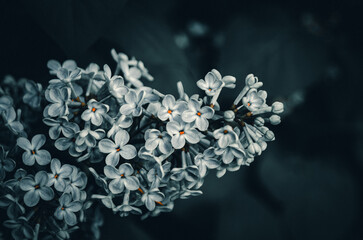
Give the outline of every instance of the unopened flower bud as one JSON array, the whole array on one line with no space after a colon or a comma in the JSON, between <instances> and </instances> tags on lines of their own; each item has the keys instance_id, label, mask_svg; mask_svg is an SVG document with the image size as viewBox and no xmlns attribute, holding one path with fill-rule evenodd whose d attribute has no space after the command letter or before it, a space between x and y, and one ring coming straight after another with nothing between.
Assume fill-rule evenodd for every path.
<instances>
[{"instance_id":1,"label":"unopened flower bud","mask_svg":"<svg viewBox=\"0 0 363 240\"><path fill-rule=\"evenodd\" d=\"M245 80L245 85L249 87L250 87L256 83L258 82L258 78L253 75L254 74L251 74L247 75L247 76Z\"/></svg>"},{"instance_id":2,"label":"unopened flower bud","mask_svg":"<svg viewBox=\"0 0 363 240\"><path fill-rule=\"evenodd\" d=\"M231 110L227 110L229 111L225 111L224 114L224 118L227 122L231 122L233 121L235 117L235 113Z\"/></svg>"},{"instance_id":3,"label":"unopened flower bud","mask_svg":"<svg viewBox=\"0 0 363 240\"><path fill-rule=\"evenodd\" d=\"M254 125L259 126L259 127L264 125L265 122L263 118L261 117L257 117L254 121Z\"/></svg>"},{"instance_id":4,"label":"unopened flower bud","mask_svg":"<svg viewBox=\"0 0 363 240\"><path fill-rule=\"evenodd\" d=\"M259 144L255 143L251 143L248 147L247 149L248 153L249 153L254 156L255 155L260 155L262 151L261 146L260 148Z\"/></svg>"},{"instance_id":5,"label":"unopened flower bud","mask_svg":"<svg viewBox=\"0 0 363 240\"><path fill-rule=\"evenodd\" d=\"M275 139L274 133L270 130L269 130L265 133L264 137L267 139L265 140L272 141Z\"/></svg>"},{"instance_id":6,"label":"unopened flower bud","mask_svg":"<svg viewBox=\"0 0 363 240\"><path fill-rule=\"evenodd\" d=\"M269 120L272 125L276 125L280 124L281 120L281 117L277 115L273 115L271 116L270 116Z\"/></svg>"},{"instance_id":7,"label":"unopened flower bud","mask_svg":"<svg viewBox=\"0 0 363 240\"><path fill-rule=\"evenodd\" d=\"M284 107L283 103L279 102L274 102L272 105L272 112L276 114L279 114L283 112L284 111Z\"/></svg>"}]
</instances>

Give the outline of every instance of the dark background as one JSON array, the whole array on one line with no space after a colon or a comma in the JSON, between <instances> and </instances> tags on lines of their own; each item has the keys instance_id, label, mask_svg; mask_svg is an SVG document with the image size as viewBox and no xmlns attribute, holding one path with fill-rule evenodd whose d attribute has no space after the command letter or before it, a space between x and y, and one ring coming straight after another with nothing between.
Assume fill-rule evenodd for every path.
<instances>
[{"instance_id":1,"label":"dark background","mask_svg":"<svg viewBox=\"0 0 363 240\"><path fill-rule=\"evenodd\" d=\"M102 66L106 62L114 69L115 65L109 53L111 47L142 60L156 80L150 85L166 93L176 93L176 81L183 81L189 95L197 90L195 83L214 67L224 75L235 75L238 80L237 89L224 92L222 102L229 105L243 85L244 77L251 72L258 76L269 95L269 101L278 100L284 102L286 109L282 124L275 128L276 141L269 144L267 149L252 165L218 179L212 174L208 176L203 187L204 195L187 200L177 200L174 211L160 216L142 221L137 217L120 218L105 210L105 224L102 230L102 239L326 239L363 239L363 211L362 207L363 191L363 156L361 91L363 66L362 56L362 1L231 1L184 1L68 0L0 1L0 77L10 74L17 78L25 77L45 85L51 78L45 65L49 59L65 60L70 58L76 60L79 66L84 68L92 61Z\"/></svg>"}]
</instances>

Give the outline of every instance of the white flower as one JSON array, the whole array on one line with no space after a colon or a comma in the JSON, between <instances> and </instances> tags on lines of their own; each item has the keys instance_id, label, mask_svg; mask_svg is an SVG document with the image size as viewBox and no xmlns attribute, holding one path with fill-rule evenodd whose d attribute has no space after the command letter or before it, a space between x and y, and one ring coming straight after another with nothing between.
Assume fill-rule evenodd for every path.
<instances>
[{"instance_id":1,"label":"white flower","mask_svg":"<svg viewBox=\"0 0 363 240\"><path fill-rule=\"evenodd\" d=\"M20 183L20 188L24 191L26 191L26 194L24 196L24 202L27 206L32 207L38 204L40 198L46 201L50 201L54 197L54 193L52 189L49 187L47 185L49 179L47 174L45 171L41 171L36 174L34 178L32 176L23 178Z\"/></svg>"},{"instance_id":2,"label":"white flower","mask_svg":"<svg viewBox=\"0 0 363 240\"><path fill-rule=\"evenodd\" d=\"M220 148L225 148L229 145L232 144L238 140L237 134L233 131L232 127L228 125L227 125L222 128L218 129L213 132L213 136L217 139L218 139L218 144Z\"/></svg>"},{"instance_id":3,"label":"white flower","mask_svg":"<svg viewBox=\"0 0 363 240\"><path fill-rule=\"evenodd\" d=\"M92 124L96 126L100 126L102 124L103 120L103 116L108 113L109 107L109 106L105 104L100 103L93 99L90 99L87 104L88 108L82 113L81 117L84 121L88 121L90 120Z\"/></svg>"},{"instance_id":4,"label":"white flower","mask_svg":"<svg viewBox=\"0 0 363 240\"><path fill-rule=\"evenodd\" d=\"M144 137L146 141L145 144L145 148L149 151L151 151L157 148L164 154L168 154L172 151L171 138L171 137L166 131L162 132L156 129L148 129L145 133Z\"/></svg>"},{"instance_id":5,"label":"white flower","mask_svg":"<svg viewBox=\"0 0 363 240\"><path fill-rule=\"evenodd\" d=\"M98 139L99 140L102 139L105 135L105 133L103 129L97 129L93 131L94 130L88 129L83 129L79 134L75 142L77 145L78 146L86 145L89 147L95 147ZM83 151L85 147L82 147ZM78 152L77 146L76 149Z\"/></svg>"},{"instance_id":6,"label":"white flower","mask_svg":"<svg viewBox=\"0 0 363 240\"><path fill-rule=\"evenodd\" d=\"M124 85L124 81L122 77L120 76L114 75L116 76L112 76L111 70L107 64L105 64L104 67L104 76L107 82L108 81L109 83L108 88L110 92L114 97L119 99L123 97L128 92L128 88L125 86Z\"/></svg>"},{"instance_id":7,"label":"white flower","mask_svg":"<svg viewBox=\"0 0 363 240\"><path fill-rule=\"evenodd\" d=\"M121 131L117 132L113 141L109 139L104 139L100 141L98 145L100 152L107 153L108 153L107 157L106 158L106 164L109 165L115 166L118 164L120 156L128 160L134 158L137 154L136 148L133 145L127 144L130 138L129 134L124 130L119 130Z\"/></svg>"},{"instance_id":8,"label":"white flower","mask_svg":"<svg viewBox=\"0 0 363 240\"><path fill-rule=\"evenodd\" d=\"M17 141L17 145L25 151L22 156L22 159L25 165L30 166L34 165L35 161L40 165L44 165L48 164L51 160L51 156L49 152L46 150L40 150L40 148L44 145L46 141L46 137L42 134L38 134L33 137L31 142L27 139L23 137L18 138Z\"/></svg>"},{"instance_id":9,"label":"white flower","mask_svg":"<svg viewBox=\"0 0 363 240\"><path fill-rule=\"evenodd\" d=\"M125 163L120 165L118 169L117 169L113 166L108 165L104 167L104 172L107 178L112 179L112 180L109 184L109 188L112 193L114 194L118 194L123 192L125 187L129 190L134 191L132 190L137 190L139 187L140 183L137 177L131 175L135 172L134 171L130 163Z\"/></svg>"},{"instance_id":10,"label":"white flower","mask_svg":"<svg viewBox=\"0 0 363 240\"><path fill-rule=\"evenodd\" d=\"M48 173L48 176L49 180L47 184L49 187L53 185L54 185L54 188L58 191L63 192L66 186L67 181L66 180L71 174L73 170L71 166L72 165L64 164L62 167L59 160L54 158L51 162L50 168L51 168L52 173Z\"/></svg>"},{"instance_id":11,"label":"white flower","mask_svg":"<svg viewBox=\"0 0 363 240\"><path fill-rule=\"evenodd\" d=\"M187 103L184 101L177 101L176 103L174 96L167 94L162 101L162 105L159 110L158 113L158 118L162 120L163 121L165 121L169 119L170 121L174 118L179 115L181 115L182 112L187 109Z\"/></svg>"},{"instance_id":12,"label":"white flower","mask_svg":"<svg viewBox=\"0 0 363 240\"><path fill-rule=\"evenodd\" d=\"M59 199L59 203L61 204L57 208L54 214L54 215L58 220L62 220L64 219L67 224L71 226L75 225L77 223L77 219L75 213L76 212L80 211L82 207L82 205L80 201L72 201L72 198L70 194L64 193Z\"/></svg>"},{"instance_id":13,"label":"white flower","mask_svg":"<svg viewBox=\"0 0 363 240\"><path fill-rule=\"evenodd\" d=\"M209 123L207 119L211 119L212 118L214 114L214 110L210 107L209 106L205 106L201 108L201 103L193 99L189 99L191 100L188 103L188 109L183 112L182 114L182 118L184 122L190 123L194 123L196 127L197 128L201 131L205 131L208 129Z\"/></svg>"},{"instance_id":14,"label":"white flower","mask_svg":"<svg viewBox=\"0 0 363 240\"><path fill-rule=\"evenodd\" d=\"M259 96L258 97L257 90L255 89L250 89L245 97L242 98L242 102L245 107L250 111L254 111L260 108L265 103L264 99Z\"/></svg>"},{"instance_id":15,"label":"white flower","mask_svg":"<svg viewBox=\"0 0 363 240\"><path fill-rule=\"evenodd\" d=\"M48 115L52 117L63 116L68 115L69 113L67 102L70 100L71 93L71 89L66 87L60 89L58 88L54 88L50 89L45 92L45 97L51 104L47 106L44 110L44 115L46 116Z\"/></svg>"},{"instance_id":16,"label":"white flower","mask_svg":"<svg viewBox=\"0 0 363 240\"><path fill-rule=\"evenodd\" d=\"M172 121L167 123L166 127L167 131L172 137L172 142L171 140L172 145L175 149L179 149L183 148L186 142L186 141L192 144L196 144L200 141L200 137L197 130L193 129L190 124L187 124L183 122L180 118L176 118Z\"/></svg>"},{"instance_id":17,"label":"white flower","mask_svg":"<svg viewBox=\"0 0 363 240\"><path fill-rule=\"evenodd\" d=\"M213 69L212 71L207 73L205 76L204 80L202 79L201 79L197 82L197 86L201 89L205 91L206 95L211 96L213 96L223 85L223 80L222 82L220 73L217 70Z\"/></svg>"},{"instance_id":18,"label":"white flower","mask_svg":"<svg viewBox=\"0 0 363 240\"><path fill-rule=\"evenodd\" d=\"M202 153L199 153L195 156L194 161L195 165L198 166L199 174L201 178L204 178L206 176L208 168L209 169L214 169L220 166L220 161L217 160L214 152L214 148L212 147L211 147L207 149Z\"/></svg>"},{"instance_id":19,"label":"white flower","mask_svg":"<svg viewBox=\"0 0 363 240\"><path fill-rule=\"evenodd\" d=\"M25 84L25 88L26 92L23 97L23 102L27 104L33 108L38 108L40 105L41 99L42 85L39 83L35 83L34 81L28 80Z\"/></svg>"},{"instance_id":20,"label":"white flower","mask_svg":"<svg viewBox=\"0 0 363 240\"><path fill-rule=\"evenodd\" d=\"M121 106L120 109L120 113L125 115L129 115L131 114L132 116L137 117L141 115L142 113L142 108L144 96L145 96L145 92L144 91L140 91L138 94L133 90L131 90L126 94L125 99L126 103Z\"/></svg>"}]
</instances>

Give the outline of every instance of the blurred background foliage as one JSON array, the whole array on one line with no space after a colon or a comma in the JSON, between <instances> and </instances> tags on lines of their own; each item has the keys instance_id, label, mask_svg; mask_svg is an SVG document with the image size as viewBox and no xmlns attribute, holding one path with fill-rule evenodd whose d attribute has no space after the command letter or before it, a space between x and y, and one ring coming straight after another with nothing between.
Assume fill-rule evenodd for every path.
<instances>
[{"instance_id":1,"label":"blurred background foliage","mask_svg":"<svg viewBox=\"0 0 363 240\"><path fill-rule=\"evenodd\" d=\"M156 80L149 85L165 93L176 93L176 81L182 81L189 95L197 91L195 83L214 67L224 75L235 75L238 81L236 90L228 90L223 94L222 104L228 106L243 85L244 77L251 72L259 77L269 95L269 100L281 100L287 105L282 124L275 128L276 140L252 165L218 179L213 175L208 176L205 183L203 196L187 200L178 200L173 212L142 221L137 217L120 218L105 211L105 224L102 230L102 239L323 239L363 239L363 184L363 156L361 95L363 66L362 55L363 30L362 21L363 1L224 1L114 0L35 0L0 1L1 42L0 47L0 77L10 74L17 78L25 77L45 85L50 78L46 64L49 59L65 60L74 58L80 67L86 67L91 61L101 65L107 63L114 68L110 52L111 47L142 60Z\"/></svg>"}]
</instances>

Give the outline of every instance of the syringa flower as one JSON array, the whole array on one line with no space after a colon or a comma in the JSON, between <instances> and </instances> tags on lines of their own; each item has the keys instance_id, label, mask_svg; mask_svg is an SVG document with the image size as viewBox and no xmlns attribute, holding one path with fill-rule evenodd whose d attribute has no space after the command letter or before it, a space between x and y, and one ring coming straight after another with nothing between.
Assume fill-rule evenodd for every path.
<instances>
[{"instance_id":1,"label":"syringa flower","mask_svg":"<svg viewBox=\"0 0 363 240\"><path fill-rule=\"evenodd\" d=\"M77 218L75 214L76 212L80 211L82 207L82 203L79 201L72 201L72 197L70 194L64 193L59 199L59 204L60 204L57 208L54 214L55 217L59 220L64 220L68 225L73 226L77 223Z\"/></svg>"},{"instance_id":2,"label":"syringa flower","mask_svg":"<svg viewBox=\"0 0 363 240\"><path fill-rule=\"evenodd\" d=\"M70 165L66 164L65 163L62 167L59 160L54 158L51 162L50 167L52 173L48 173L48 176L49 180L47 186L51 186L54 185L54 188L58 191L63 192L65 188L67 183L66 179L70 176L73 170L73 169Z\"/></svg>"},{"instance_id":3,"label":"syringa flower","mask_svg":"<svg viewBox=\"0 0 363 240\"><path fill-rule=\"evenodd\" d=\"M11 107L1 113L5 124L13 133L17 134L21 133L24 129L24 127L20 122L16 120L16 113L13 107Z\"/></svg>"},{"instance_id":4,"label":"syringa flower","mask_svg":"<svg viewBox=\"0 0 363 240\"><path fill-rule=\"evenodd\" d=\"M54 197L54 193L52 189L51 188L47 186L48 180L49 182L48 174L44 171L40 171L34 176L36 177L30 176L26 177L21 180L20 184L20 188L27 193L24 196L24 202L28 207L32 207L38 204L40 198L46 201L50 201Z\"/></svg>"},{"instance_id":5,"label":"syringa flower","mask_svg":"<svg viewBox=\"0 0 363 240\"><path fill-rule=\"evenodd\" d=\"M46 99L51 103L44 110L44 115L47 116L55 117L60 116L64 116L69 114L69 111L67 103L69 100L71 95L71 91L70 88L65 87L65 88L58 89L60 88L52 88L46 91L45 94Z\"/></svg>"},{"instance_id":6,"label":"syringa flower","mask_svg":"<svg viewBox=\"0 0 363 240\"><path fill-rule=\"evenodd\" d=\"M112 76L111 70L107 64L105 65L104 66L104 76L109 85L108 84L108 89L111 94L116 98L119 99L121 98L128 93L128 89L125 85L124 87L124 79L120 76L114 75L116 76Z\"/></svg>"},{"instance_id":7,"label":"syringa flower","mask_svg":"<svg viewBox=\"0 0 363 240\"><path fill-rule=\"evenodd\" d=\"M246 96L242 98L242 102L245 107L250 111L254 111L260 108L265 102L263 98L259 96L256 89L253 88L249 90Z\"/></svg>"},{"instance_id":8,"label":"syringa flower","mask_svg":"<svg viewBox=\"0 0 363 240\"><path fill-rule=\"evenodd\" d=\"M5 177L5 172L9 172L13 171L16 165L14 160L10 158L7 156L8 152L4 150L3 146L1 144L0 147L0 181L4 179Z\"/></svg>"},{"instance_id":9,"label":"syringa flower","mask_svg":"<svg viewBox=\"0 0 363 240\"><path fill-rule=\"evenodd\" d=\"M134 66L130 67L129 64L129 62L123 61L121 61L120 66L121 64L121 69L123 72L125 79L135 86L137 88L139 88L143 86L143 84L139 79L141 78L142 74L142 73L139 68L138 68Z\"/></svg>"},{"instance_id":10,"label":"syringa flower","mask_svg":"<svg viewBox=\"0 0 363 240\"><path fill-rule=\"evenodd\" d=\"M65 136L60 138L55 141L54 145L58 150L63 151L67 150L68 149L69 154L74 157L76 157L80 156L84 149L78 153L77 148L78 147L76 143L77 135L80 131L79 127L77 124L73 123L72 127L70 128L67 127L65 132L64 130L63 133L66 133ZM71 130L71 132L68 131ZM86 145L85 142L84 145Z\"/></svg>"},{"instance_id":11,"label":"syringa flower","mask_svg":"<svg viewBox=\"0 0 363 240\"><path fill-rule=\"evenodd\" d=\"M179 115L181 115L182 112L187 109L187 103L184 101L175 101L175 100L174 96L167 94L162 101L162 105L159 110L158 113L158 118L162 120L163 121L170 120L170 121L174 118Z\"/></svg>"},{"instance_id":12,"label":"syringa flower","mask_svg":"<svg viewBox=\"0 0 363 240\"><path fill-rule=\"evenodd\" d=\"M23 137L18 138L17 141L17 145L25 151L22 156L22 159L25 165L30 166L34 165L35 161L40 165L44 165L48 164L51 160L51 156L49 152L46 150L41 150L40 148L44 145L46 141L46 137L42 134L38 134L33 137L31 142L27 139Z\"/></svg>"},{"instance_id":13,"label":"syringa flower","mask_svg":"<svg viewBox=\"0 0 363 240\"><path fill-rule=\"evenodd\" d=\"M103 129L97 129L93 131L94 130L88 129L83 129L79 134L76 140L76 144L79 146L81 146L85 144L89 147L95 147L97 143L97 139L98 140L102 139L105 135L105 133ZM81 148L84 150L86 150L82 148L84 147Z\"/></svg>"},{"instance_id":14,"label":"syringa flower","mask_svg":"<svg viewBox=\"0 0 363 240\"><path fill-rule=\"evenodd\" d=\"M222 79L221 81L221 76L219 72L214 69L210 72L208 72L205 76L204 80L202 79L201 79L197 82L197 86L201 89L205 91L206 95L211 96L212 96L222 87L223 83Z\"/></svg>"},{"instance_id":15,"label":"syringa flower","mask_svg":"<svg viewBox=\"0 0 363 240\"><path fill-rule=\"evenodd\" d=\"M109 188L112 193L114 194L118 194L123 192L125 187L129 190L132 191L137 190L139 187L140 183L137 177L132 175L134 172L134 170L130 163L125 163L120 165L118 169L117 169L113 166L108 165L104 167L104 172L107 178L112 179L112 180L109 184Z\"/></svg>"},{"instance_id":16,"label":"syringa flower","mask_svg":"<svg viewBox=\"0 0 363 240\"><path fill-rule=\"evenodd\" d=\"M120 109L120 113L125 115L129 115L131 114L132 116L137 117L141 115L142 113L142 106L145 93L144 91L140 91L137 95L136 91L132 90L131 90L126 94L125 99L126 103L121 106Z\"/></svg>"},{"instance_id":17,"label":"syringa flower","mask_svg":"<svg viewBox=\"0 0 363 240\"><path fill-rule=\"evenodd\" d=\"M166 128L168 133L172 136L172 141L171 139L172 146L176 149L180 149L185 146L186 141L192 144L196 144L200 141L200 137L197 130L193 129L190 124L187 124L183 122L180 118L176 118L172 121L167 123Z\"/></svg>"},{"instance_id":18,"label":"syringa flower","mask_svg":"<svg viewBox=\"0 0 363 240\"><path fill-rule=\"evenodd\" d=\"M197 128L201 131L206 131L208 128L209 124L208 119L212 118L214 114L214 110L211 107L207 106L201 107L201 103L193 99L191 99L188 103L188 109L183 112L182 114L182 118L184 122L190 123L194 123L196 127Z\"/></svg>"},{"instance_id":19,"label":"syringa flower","mask_svg":"<svg viewBox=\"0 0 363 240\"><path fill-rule=\"evenodd\" d=\"M112 137L118 132L123 129L127 128L131 126L133 122L133 118L130 116L126 115L122 115L116 118L118 119L113 123L111 128L110 129L107 134L107 137L111 138Z\"/></svg>"},{"instance_id":20,"label":"syringa flower","mask_svg":"<svg viewBox=\"0 0 363 240\"><path fill-rule=\"evenodd\" d=\"M26 105L27 104L33 108L38 108L40 105L41 99L42 85L39 83L35 83L34 81L30 80L28 80L25 84L25 91L26 91L23 97L23 101Z\"/></svg>"},{"instance_id":21,"label":"syringa flower","mask_svg":"<svg viewBox=\"0 0 363 240\"><path fill-rule=\"evenodd\" d=\"M214 138L218 140L218 144L220 148L224 148L238 140L238 136L237 135L233 130L231 126L227 125L223 127L214 131L213 134Z\"/></svg>"},{"instance_id":22,"label":"syringa flower","mask_svg":"<svg viewBox=\"0 0 363 240\"><path fill-rule=\"evenodd\" d=\"M65 137L69 137L73 135L74 129L78 127L79 128L77 124L68 121L67 117L61 117L57 119L48 118L44 118L43 121L47 126L50 126L49 133L50 138L54 140L58 138L60 135L61 132Z\"/></svg>"},{"instance_id":23,"label":"syringa flower","mask_svg":"<svg viewBox=\"0 0 363 240\"><path fill-rule=\"evenodd\" d=\"M164 198L165 197L163 193L157 188L154 188L148 191L144 191L143 196L142 194L141 200L149 211L153 211L154 210L156 205L155 203L158 202L160 203Z\"/></svg>"},{"instance_id":24,"label":"syringa flower","mask_svg":"<svg viewBox=\"0 0 363 240\"><path fill-rule=\"evenodd\" d=\"M103 116L108 113L109 107L109 106L105 104L100 103L93 99L90 99L87 104L88 108L82 113L81 118L85 121L91 121L92 124L96 126L100 126L102 124L103 120Z\"/></svg>"},{"instance_id":25,"label":"syringa flower","mask_svg":"<svg viewBox=\"0 0 363 240\"><path fill-rule=\"evenodd\" d=\"M171 171L171 179L175 181L181 181L185 179L185 180L189 182L193 182L197 181L199 176L199 172L198 167L194 165L192 165L188 166L179 168L173 168Z\"/></svg>"},{"instance_id":26,"label":"syringa flower","mask_svg":"<svg viewBox=\"0 0 363 240\"><path fill-rule=\"evenodd\" d=\"M33 239L34 237L34 231L33 229L28 222L28 220L26 217L22 216L16 219L12 219L4 221L4 226L8 228L12 229L11 234L13 238L17 240L26 239Z\"/></svg>"},{"instance_id":27,"label":"syringa flower","mask_svg":"<svg viewBox=\"0 0 363 240\"><path fill-rule=\"evenodd\" d=\"M104 153L108 153L107 157L106 158L106 164L109 165L115 166L118 164L120 156L127 160L131 159L135 157L137 153L136 149L133 145L127 144L130 138L129 133L124 130L119 130L121 131L117 132L113 141L109 139L104 139L99 142L98 146L100 151Z\"/></svg>"},{"instance_id":28,"label":"syringa flower","mask_svg":"<svg viewBox=\"0 0 363 240\"><path fill-rule=\"evenodd\" d=\"M13 189L17 189L19 186L20 182L27 174L27 173L24 169L20 168L18 169L17 169L14 175L14 178L7 181L6 181L5 185Z\"/></svg>"},{"instance_id":29,"label":"syringa flower","mask_svg":"<svg viewBox=\"0 0 363 240\"><path fill-rule=\"evenodd\" d=\"M209 169L214 169L220 166L220 161L217 160L214 152L214 148L212 147L210 147L203 152L203 154L199 153L195 156L194 161L195 165L198 166L199 174L201 178L204 178L206 176L208 168Z\"/></svg>"},{"instance_id":30,"label":"syringa flower","mask_svg":"<svg viewBox=\"0 0 363 240\"><path fill-rule=\"evenodd\" d=\"M10 219L12 219L16 218L25 213L25 209L19 202L19 196L13 194L7 194L1 197L0 198L0 207L5 207L7 210L7 214ZM13 195L14 195L16 196L14 197Z\"/></svg>"},{"instance_id":31,"label":"syringa flower","mask_svg":"<svg viewBox=\"0 0 363 240\"><path fill-rule=\"evenodd\" d=\"M232 144L231 144L224 148L219 148L215 149L215 153L216 155L220 155L222 156L222 160L224 164L230 164L235 158L240 159L244 159L246 155L246 154L243 148L242 148L236 143Z\"/></svg>"},{"instance_id":32,"label":"syringa flower","mask_svg":"<svg viewBox=\"0 0 363 240\"><path fill-rule=\"evenodd\" d=\"M71 193L73 199L77 201L81 199L81 194L82 196L81 190L82 190L86 187L87 181L87 177L85 173L83 172L78 171L78 170L76 167L72 166L73 170L71 176L70 174L69 180L70 180L66 186L64 193Z\"/></svg>"},{"instance_id":33,"label":"syringa flower","mask_svg":"<svg viewBox=\"0 0 363 240\"><path fill-rule=\"evenodd\" d=\"M98 65L94 63L90 63L88 67L84 70L82 72L82 78L90 79L89 80L89 84L88 84L86 96L89 96L90 93L96 94L102 87L105 83L105 81L103 78L103 72L101 71L99 71L99 67Z\"/></svg>"},{"instance_id":34,"label":"syringa flower","mask_svg":"<svg viewBox=\"0 0 363 240\"><path fill-rule=\"evenodd\" d=\"M72 71L76 69L77 69L77 65L75 61L73 60L68 60L64 61L62 65L57 61L55 60L50 60L47 62L47 66L50 70L49 73L53 75L57 75L58 71L62 68L64 68L68 70L68 71Z\"/></svg>"},{"instance_id":35,"label":"syringa flower","mask_svg":"<svg viewBox=\"0 0 363 240\"><path fill-rule=\"evenodd\" d=\"M157 148L164 154L168 154L172 151L171 138L171 137L166 131L162 132L156 129L148 129L145 133L144 137L146 141L145 144L145 148L149 151L151 151Z\"/></svg>"}]
</instances>

